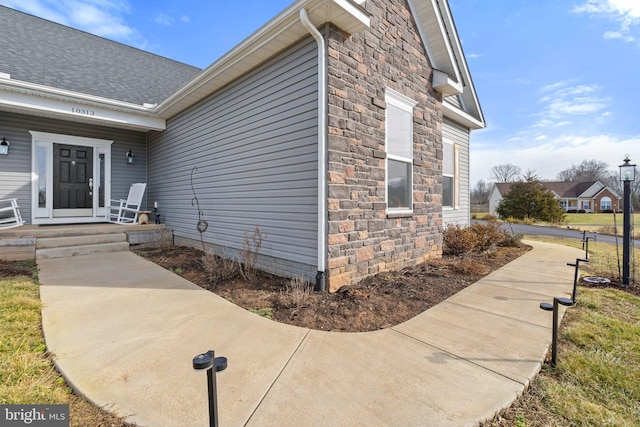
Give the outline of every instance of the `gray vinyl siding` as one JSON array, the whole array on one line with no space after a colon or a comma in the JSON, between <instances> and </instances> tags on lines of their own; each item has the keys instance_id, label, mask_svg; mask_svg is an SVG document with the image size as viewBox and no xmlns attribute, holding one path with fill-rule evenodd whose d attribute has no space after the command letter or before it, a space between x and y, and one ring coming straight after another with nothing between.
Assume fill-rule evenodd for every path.
<instances>
[{"instance_id":1,"label":"gray vinyl siding","mask_svg":"<svg viewBox=\"0 0 640 427\"><path fill-rule=\"evenodd\" d=\"M126 198L131 182L146 182L146 134L141 132L96 126L4 112L0 112L0 128L2 132L0 139L4 136L11 144L8 156L0 156L0 199L17 198L22 216L26 222L31 223L31 170L32 136L28 131L35 131L100 139L113 140L112 149L112 190L111 194L113 198ZM125 153L130 149L136 154L136 162L133 166L126 164ZM145 198L143 206L147 203Z\"/></svg>"},{"instance_id":2,"label":"gray vinyl siding","mask_svg":"<svg viewBox=\"0 0 640 427\"><path fill-rule=\"evenodd\" d=\"M462 110L464 110L462 104L460 95L447 96L445 102L448 102L458 108Z\"/></svg>"},{"instance_id":3,"label":"gray vinyl siding","mask_svg":"<svg viewBox=\"0 0 640 427\"><path fill-rule=\"evenodd\" d=\"M459 144L459 170L460 174L459 191L460 202L459 209L443 209L443 220L445 225L450 224L457 224L468 225L470 220L470 193L469 170L469 144L470 130L446 118L443 121L443 139L451 143Z\"/></svg>"},{"instance_id":4,"label":"gray vinyl siding","mask_svg":"<svg viewBox=\"0 0 640 427\"><path fill-rule=\"evenodd\" d=\"M259 265L262 269L279 274L294 276L303 272L310 280L317 270L318 165L317 126L317 56L315 43L310 39L306 39L206 99L198 105L169 120L166 132L152 132L149 137L149 202L157 201L162 221L172 228L177 241L205 242L232 257L242 250L245 239L258 226L266 236L260 251ZM209 227L200 237L196 227L199 218L194 196ZM193 169L193 191L190 185Z\"/></svg>"}]
</instances>

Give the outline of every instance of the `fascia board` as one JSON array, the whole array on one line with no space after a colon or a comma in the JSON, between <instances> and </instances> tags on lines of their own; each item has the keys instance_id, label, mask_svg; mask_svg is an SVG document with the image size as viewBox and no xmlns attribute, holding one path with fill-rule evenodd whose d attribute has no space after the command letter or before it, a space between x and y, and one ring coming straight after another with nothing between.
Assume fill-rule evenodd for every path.
<instances>
[{"instance_id":1,"label":"fascia board","mask_svg":"<svg viewBox=\"0 0 640 427\"><path fill-rule=\"evenodd\" d=\"M443 106L443 113L444 117L448 118L473 130L482 129L486 127L485 121L481 121L475 118L466 112L451 104L444 100L442 104Z\"/></svg>"},{"instance_id":2,"label":"fascia board","mask_svg":"<svg viewBox=\"0 0 640 427\"><path fill-rule=\"evenodd\" d=\"M370 26L370 17L362 7L350 0L302 0L294 3L234 48L221 57L161 104L154 111L163 117L169 118L188 108L231 82L297 41L309 34L299 19L300 9L306 9L310 20L316 28L330 21L343 30L353 34Z\"/></svg>"},{"instance_id":3,"label":"fascia board","mask_svg":"<svg viewBox=\"0 0 640 427\"><path fill-rule=\"evenodd\" d=\"M148 108L142 106L40 85L8 79L0 79L0 109L72 121L141 130L166 130L166 121L155 114Z\"/></svg>"},{"instance_id":4,"label":"fascia board","mask_svg":"<svg viewBox=\"0 0 640 427\"><path fill-rule=\"evenodd\" d=\"M444 14L442 14L444 23L449 29L448 34L450 35L449 42L453 44L452 50L455 54L457 59L456 63L458 67L459 71L462 75L462 81L468 88L468 92L474 105L476 111L478 112L479 120L484 123L484 116L480 105L479 100L466 59L458 34L448 2L449 1L444 0L443 3Z\"/></svg>"}]
</instances>

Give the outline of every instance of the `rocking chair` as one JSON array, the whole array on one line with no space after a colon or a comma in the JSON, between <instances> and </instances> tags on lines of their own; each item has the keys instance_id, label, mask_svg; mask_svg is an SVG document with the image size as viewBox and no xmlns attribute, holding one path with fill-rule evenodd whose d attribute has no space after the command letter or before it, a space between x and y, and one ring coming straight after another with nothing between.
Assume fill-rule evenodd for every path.
<instances>
[{"instance_id":1,"label":"rocking chair","mask_svg":"<svg viewBox=\"0 0 640 427\"><path fill-rule=\"evenodd\" d=\"M0 200L0 229L12 228L15 227L22 226L24 223L21 216L18 204L17 203L17 199L13 198L9 199Z\"/></svg>"},{"instance_id":2,"label":"rocking chair","mask_svg":"<svg viewBox=\"0 0 640 427\"><path fill-rule=\"evenodd\" d=\"M107 211L105 219L108 222L124 225L127 224L132 225L137 223L143 197L146 187L146 183L136 183L131 185L127 199L111 199L111 205L107 207Z\"/></svg>"}]
</instances>

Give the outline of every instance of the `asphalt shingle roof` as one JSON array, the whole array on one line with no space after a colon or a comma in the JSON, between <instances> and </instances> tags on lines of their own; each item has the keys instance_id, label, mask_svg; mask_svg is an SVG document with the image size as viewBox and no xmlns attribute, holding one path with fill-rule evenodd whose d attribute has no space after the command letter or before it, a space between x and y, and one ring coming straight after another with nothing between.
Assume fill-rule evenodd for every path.
<instances>
[{"instance_id":1,"label":"asphalt shingle roof","mask_svg":"<svg viewBox=\"0 0 640 427\"><path fill-rule=\"evenodd\" d=\"M10 74L12 79L138 104L149 103L160 103L174 93L201 71L197 68L59 24L0 5L0 26L3 34L0 38L0 72Z\"/></svg>"}]
</instances>

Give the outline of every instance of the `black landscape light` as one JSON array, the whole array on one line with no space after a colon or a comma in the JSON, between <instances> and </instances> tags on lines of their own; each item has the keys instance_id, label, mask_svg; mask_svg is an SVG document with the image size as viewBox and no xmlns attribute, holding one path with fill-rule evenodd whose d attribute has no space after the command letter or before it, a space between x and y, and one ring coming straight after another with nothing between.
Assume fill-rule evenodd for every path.
<instances>
[{"instance_id":1,"label":"black landscape light","mask_svg":"<svg viewBox=\"0 0 640 427\"><path fill-rule=\"evenodd\" d=\"M635 180L635 164L630 164L630 159L628 154L627 154L622 165L619 166L620 172L620 179L623 183L623 202L624 206L623 215L623 285L630 285L630 264L631 230L631 192L630 183Z\"/></svg>"},{"instance_id":2,"label":"black landscape light","mask_svg":"<svg viewBox=\"0 0 640 427\"><path fill-rule=\"evenodd\" d=\"M220 357L216 358L214 350L210 350L207 352L196 356L193 360L193 368L196 370L207 370L209 404L209 422L210 427L218 427L217 389L216 382L216 372L226 369L227 365L227 359L224 357Z\"/></svg>"},{"instance_id":3,"label":"black landscape light","mask_svg":"<svg viewBox=\"0 0 640 427\"><path fill-rule=\"evenodd\" d=\"M552 350L551 365L554 369L556 367L557 349L558 315L559 304L566 306L571 306L574 304L573 301L567 298L558 297L554 297L553 304L548 303L544 302L540 303L540 308L546 311L553 311L552 330Z\"/></svg>"},{"instance_id":4,"label":"black landscape light","mask_svg":"<svg viewBox=\"0 0 640 427\"><path fill-rule=\"evenodd\" d=\"M588 251L589 245L589 241L590 237L586 237L582 242L583 243L583 247L585 250L585 258L588 262L589 253Z\"/></svg>"},{"instance_id":5,"label":"black landscape light","mask_svg":"<svg viewBox=\"0 0 640 427\"><path fill-rule=\"evenodd\" d=\"M574 277L573 288L572 297L571 299L575 304L576 300L576 296L577 284L579 265L580 262L589 262L588 259L583 259L577 258L575 264L571 263L567 263L568 267L569 266L575 267Z\"/></svg>"}]
</instances>

